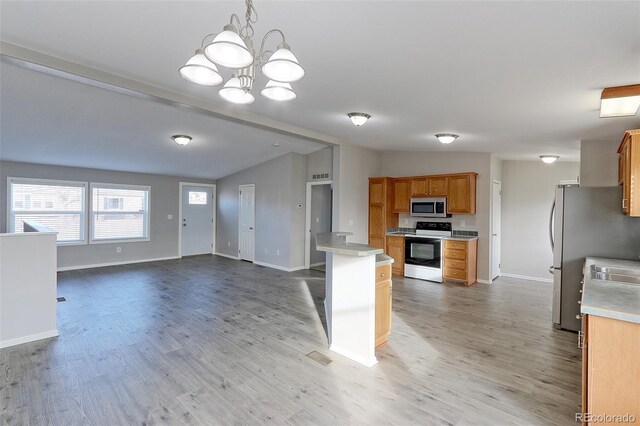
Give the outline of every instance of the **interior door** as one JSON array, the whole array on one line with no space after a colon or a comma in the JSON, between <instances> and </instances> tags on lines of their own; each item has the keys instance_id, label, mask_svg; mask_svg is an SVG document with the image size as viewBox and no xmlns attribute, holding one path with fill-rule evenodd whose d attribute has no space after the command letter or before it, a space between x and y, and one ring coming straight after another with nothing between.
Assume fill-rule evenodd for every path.
<instances>
[{"instance_id":1,"label":"interior door","mask_svg":"<svg viewBox=\"0 0 640 426\"><path fill-rule=\"evenodd\" d=\"M492 203L493 203L492 210L493 212L492 219L492 279L497 278L501 272L501 219L501 182L493 182L493 194Z\"/></svg>"},{"instance_id":2,"label":"interior door","mask_svg":"<svg viewBox=\"0 0 640 426\"><path fill-rule=\"evenodd\" d=\"M202 186L188 186L184 185L182 193L182 255L185 256L212 253L213 245L213 188Z\"/></svg>"},{"instance_id":3,"label":"interior door","mask_svg":"<svg viewBox=\"0 0 640 426\"><path fill-rule=\"evenodd\" d=\"M239 212L239 258L245 260L253 262L255 259L255 185L240 185L239 190L240 205Z\"/></svg>"}]
</instances>

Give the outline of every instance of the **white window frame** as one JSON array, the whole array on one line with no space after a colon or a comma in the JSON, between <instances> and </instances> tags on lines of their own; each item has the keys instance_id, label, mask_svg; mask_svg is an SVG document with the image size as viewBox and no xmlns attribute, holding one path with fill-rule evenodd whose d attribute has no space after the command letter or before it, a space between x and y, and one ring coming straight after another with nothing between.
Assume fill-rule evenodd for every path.
<instances>
[{"instance_id":1,"label":"white window frame","mask_svg":"<svg viewBox=\"0 0 640 426\"><path fill-rule=\"evenodd\" d=\"M91 182L89 192L89 207L87 210L89 217L88 224L89 222L89 244L105 244L139 242L150 242L150 200L151 186L139 185L118 184ZM94 239L94 227L95 215L93 209L93 188L116 189L125 189L143 191L147 191L144 219L144 230L146 237L138 238L97 239ZM123 214L130 213L132 212L112 212L115 214Z\"/></svg>"},{"instance_id":2,"label":"white window frame","mask_svg":"<svg viewBox=\"0 0 640 426\"><path fill-rule=\"evenodd\" d=\"M83 239L75 241L57 241L57 246L87 245L88 241L87 212L88 186L88 182L63 180L33 178L13 177L7 177L7 232L15 232L15 223L14 214L12 210L13 201L12 196L12 184L19 184L61 186L70 186L83 188L82 210L80 213L80 226ZM49 211L41 210L40 212L44 214L68 214L71 212L65 211Z\"/></svg>"}]
</instances>

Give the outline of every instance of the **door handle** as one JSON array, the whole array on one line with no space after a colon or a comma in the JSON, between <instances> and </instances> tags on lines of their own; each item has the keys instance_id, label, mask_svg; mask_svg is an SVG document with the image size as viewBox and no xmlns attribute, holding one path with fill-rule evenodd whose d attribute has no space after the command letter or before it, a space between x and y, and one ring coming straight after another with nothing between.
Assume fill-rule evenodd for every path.
<instances>
[{"instance_id":1,"label":"door handle","mask_svg":"<svg viewBox=\"0 0 640 426\"><path fill-rule=\"evenodd\" d=\"M186 223L183 223L183 227L186 227L187 226Z\"/></svg>"},{"instance_id":2,"label":"door handle","mask_svg":"<svg viewBox=\"0 0 640 426\"><path fill-rule=\"evenodd\" d=\"M253 230L254 228L253 227L249 227L249 230Z\"/></svg>"}]
</instances>

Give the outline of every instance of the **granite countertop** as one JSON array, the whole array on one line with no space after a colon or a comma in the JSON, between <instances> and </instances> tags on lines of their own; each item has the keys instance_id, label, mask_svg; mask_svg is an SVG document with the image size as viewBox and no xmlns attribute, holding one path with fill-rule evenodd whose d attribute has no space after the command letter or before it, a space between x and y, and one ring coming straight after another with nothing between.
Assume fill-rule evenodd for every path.
<instances>
[{"instance_id":1,"label":"granite countertop","mask_svg":"<svg viewBox=\"0 0 640 426\"><path fill-rule=\"evenodd\" d=\"M467 241L476 240L479 238L476 236L453 236L449 237L443 237L443 240L450 240Z\"/></svg>"},{"instance_id":2,"label":"granite countertop","mask_svg":"<svg viewBox=\"0 0 640 426\"><path fill-rule=\"evenodd\" d=\"M346 241L346 237L353 234L349 232L333 232L331 233L322 233L316 234L316 250L321 251L339 254L357 256L369 256L385 253L382 249L373 247L365 244L350 243Z\"/></svg>"},{"instance_id":3,"label":"granite countertop","mask_svg":"<svg viewBox=\"0 0 640 426\"><path fill-rule=\"evenodd\" d=\"M613 281L596 280L591 278L590 269L592 265L629 268L640 269L640 261L633 261L601 258L587 257L585 264L585 272L581 306L581 314L589 314L636 323L640 323L640 285Z\"/></svg>"},{"instance_id":4,"label":"granite countertop","mask_svg":"<svg viewBox=\"0 0 640 426\"><path fill-rule=\"evenodd\" d=\"M401 236L403 237L409 235L416 235L415 232L399 231L395 231L393 232L387 232L386 236Z\"/></svg>"},{"instance_id":5,"label":"granite countertop","mask_svg":"<svg viewBox=\"0 0 640 426\"><path fill-rule=\"evenodd\" d=\"M391 257L383 253L376 255L376 267L392 264L394 263L394 259Z\"/></svg>"}]
</instances>

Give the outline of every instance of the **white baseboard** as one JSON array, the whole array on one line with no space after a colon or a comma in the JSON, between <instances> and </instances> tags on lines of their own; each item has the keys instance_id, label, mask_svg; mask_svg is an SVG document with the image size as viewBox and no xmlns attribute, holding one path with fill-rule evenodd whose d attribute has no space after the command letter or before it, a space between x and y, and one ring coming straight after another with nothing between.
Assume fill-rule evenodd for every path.
<instances>
[{"instance_id":1,"label":"white baseboard","mask_svg":"<svg viewBox=\"0 0 640 426\"><path fill-rule=\"evenodd\" d=\"M491 284L492 282L492 281L477 279L478 284L479 283L486 284Z\"/></svg>"},{"instance_id":2,"label":"white baseboard","mask_svg":"<svg viewBox=\"0 0 640 426\"><path fill-rule=\"evenodd\" d=\"M323 266L321 265L326 265L326 262L318 262L320 263L315 263L310 265L310 269L312 267Z\"/></svg>"},{"instance_id":3,"label":"white baseboard","mask_svg":"<svg viewBox=\"0 0 640 426\"><path fill-rule=\"evenodd\" d=\"M553 282L553 279L549 278L543 278L528 276L515 274L505 273L501 273L500 276L510 278L514 278L527 280L540 282L551 283Z\"/></svg>"},{"instance_id":4,"label":"white baseboard","mask_svg":"<svg viewBox=\"0 0 640 426\"><path fill-rule=\"evenodd\" d=\"M85 269L102 267L123 265L143 263L170 260L181 259L177 256L171 256L169 257L153 258L149 259L133 260L126 261L110 262L95 264L78 265L72 266L58 267L57 270L58 272L65 271Z\"/></svg>"},{"instance_id":5,"label":"white baseboard","mask_svg":"<svg viewBox=\"0 0 640 426\"><path fill-rule=\"evenodd\" d=\"M35 341L59 336L59 332L56 329L44 332L30 335L12 339L0 341L0 348L5 348Z\"/></svg>"},{"instance_id":6,"label":"white baseboard","mask_svg":"<svg viewBox=\"0 0 640 426\"><path fill-rule=\"evenodd\" d=\"M266 267L283 271L287 272L291 272L306 269L304 266L301 266L290 268L258 261L254 261L253 263L257 265Z\"/></svg>"},{"instance_id":7,"label":"white baseboard","mask_svg":"<svg viewBox=\"0 0 640 426\"><path fill-rule=\"evenodd\" d=\"M367 367L371 367L379 362L375 356L371 358L365 358L355 354L350 351L335 345L336 344L331 344L329 349L337 353L357 362Z\"/></svg>"},{"instance_id":8,"label":"white baseboard","mask_svg":"<svg viewBox=\"0 0 640 426\"><path fill-rule=\"evenodd\" d=\"M231 259L235 260L239 260L239 257L226 254L222 253L214 253L214 255L215 255Z\"/></svg>"}]
</instances>

